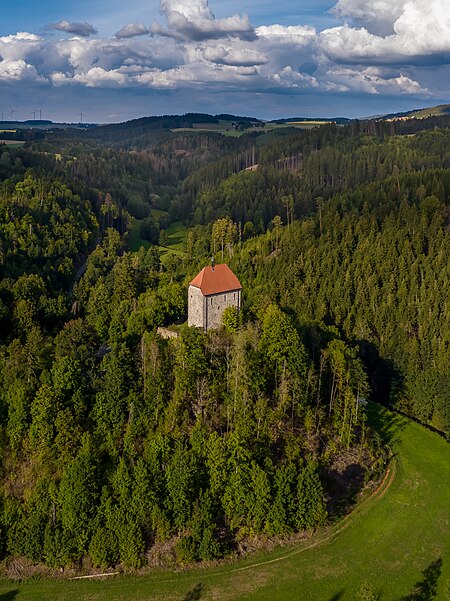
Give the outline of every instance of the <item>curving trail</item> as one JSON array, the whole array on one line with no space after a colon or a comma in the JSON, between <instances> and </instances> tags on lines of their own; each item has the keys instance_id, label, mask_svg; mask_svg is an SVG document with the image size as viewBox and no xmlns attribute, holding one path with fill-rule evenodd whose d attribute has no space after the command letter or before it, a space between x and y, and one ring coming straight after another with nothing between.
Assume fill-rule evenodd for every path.
<instances>
[{"instance_id":1,"label":"curving trail","mask_svg":"<svg viewBox=\"0 0 450 601\"><path fill-rule=\"evenodd\" d=\"M28 582L19 585L9 582L0 582L0 600L31 601L47 599L54 601L219 601L358 601L358 590L366 580L382 601L448 601L450 597L450 445L440 437L417 424L377 406L372 406L371 418L395 455L379 487L348 516L333 527L292 547L279 549L271 553L219 568L188 571L169 575L167 571L145 576L120 576L104 581L93 580Z\"/></svg>"}]
</instances>

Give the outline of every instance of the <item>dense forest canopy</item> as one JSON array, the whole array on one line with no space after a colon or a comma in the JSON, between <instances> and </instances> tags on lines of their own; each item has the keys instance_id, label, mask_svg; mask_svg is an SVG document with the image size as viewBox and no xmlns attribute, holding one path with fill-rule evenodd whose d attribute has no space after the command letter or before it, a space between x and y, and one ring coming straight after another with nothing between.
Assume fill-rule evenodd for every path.
<instances>
[{"instance_id":1,"label":"dense forest canopy","mask_svg":"<svg viewBox=\"0 0 450 601\"><path fill-rule=\"evenodd\" d=\"M240 548L249 537L280 536L317 528L347 511L354 494L381 473L385 454L378 437L367 426L365 404L369 397L407 413L447 435L450 431L450 326L448 304L450 273L450 135L447 116L413 123L356 122L341 127L333 124L305 131L291 129L226 138L220 134L185 132L154 136L152 121L71 136L56 133L18 148L0 148L0 417L1 473L0 497L1 557L20 556L55 567L81 562L86 556L94 566L153 564L217 559ZM229 263L243 284L243 313L226 315L222 330L204 333L185 325L187 283L212 256ZM188 227L182 250L167 249L170 225L182 221ZM174 326L180 337L166 341L156 333L157 326Z\"/></svg>"}]
</instances>

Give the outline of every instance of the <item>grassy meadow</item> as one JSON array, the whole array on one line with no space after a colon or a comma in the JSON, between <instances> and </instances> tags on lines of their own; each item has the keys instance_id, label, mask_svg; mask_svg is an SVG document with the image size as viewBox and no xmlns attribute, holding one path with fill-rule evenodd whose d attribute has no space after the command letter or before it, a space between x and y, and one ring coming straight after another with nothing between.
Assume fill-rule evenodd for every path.
<instances>
[{"instance_id":1,"label":"grassy meadow","mask_svg":"<svg viewBox=\"0 0 450 601\"><path fill-rule=\"evenodd\" d=\"M187 231L186 226L180 221L172 223L166 231L168 238L168 243L166 248L162 251L170 252L170 251L178 253L183 252L184 247L184 243Z\"/></svg>"},{"instance_id":2,"label":"grassy meadow","mask_svg":"<svg viewBox=\"0 0 450 601\"><path fill-rule=\"evenodd\" d=\"M182 223L178 221L171 224L166 230L168 238L168 243L166 247L158 246L158 247L161 252L161 259L164 260L164 258L171 254L182 254L184 247L184 241L186 236L187 230L186 226ZM127 244L128 248L133 252L137 252L142 245L146 249L153 245L140 237L140 229L141 221L133 218L133 221L130 229L128 233ZM152 208L152 213L156 218L158 210Z\"/></svg>"},{"instance_id":3,"label":"grassy meadow","mask_svg":"<svg viewBox=\"0 0 450 601\"><path fill-rule=\"evenodd\" d=\"M133 252L137 252L142 245L146 250L152 245L147 241L141 238L140 233L141 220L133 218L132 221L131 226L128 232L127 243L128 248Z\"/></svg>"},{"instance_id":4,"label":"grassy meadow","mask_svg":"<svg viewBox=\"0 0 450 601\"><path fill-rule=\"evenodd\" d=\"M450 589L450 538L449 534L450 502L450 445L438 435L407 419L376 406L370 409L379 431L392 448L394 457L384 480L373 494L360 502L351 515L304 542L217 568L197 569L177 573L168 571L139 576L116 576L106 580L47 580L16 583L0 581L0 600L35 601L45 599L57 601L161 601L230 600L251 601L355 601L369 597L361 597L358 592L364 582L383 601L409 601L448 600Z\"/></svg>"},{"instance_id":5,"label":"grassy meadow","mask_svg":"<svg viewBox=\"0 0 450 601\"><path fill-rule=\"evenodd\" d=\"M225 136L238 137L253 131L263 132L267 133L274 130L290 128L303 129L309 129L326 124L324 121L311 120L309 121L297 121L287 122L283 124L277 123L266 123L264 127L250 127L240 130L235 130L229 121L221 121L216 124L212 124L204 123L194 124L192 128L176 128L171 130L172 132L177 133L191 132L194 131L197 133L219 133Z\"/></svg>"}]
</instances>

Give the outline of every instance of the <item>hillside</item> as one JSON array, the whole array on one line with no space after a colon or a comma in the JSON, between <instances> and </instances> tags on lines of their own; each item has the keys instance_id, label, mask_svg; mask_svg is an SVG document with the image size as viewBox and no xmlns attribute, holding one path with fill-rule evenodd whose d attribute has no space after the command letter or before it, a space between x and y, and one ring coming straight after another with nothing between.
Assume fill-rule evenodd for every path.
<instances>
[{"instance_id":1,"label":"hillside","mask_svg":"<svg viewBox=\"0 0 450 601\"><path fill-rule=\"evenodd\" d=\"M90 138L55 136L22 148L0 149L0 406L1 410L0 553L6 567L20 558L25 571L92 568L146 569L154 565L170 567L245 555L247 548L325 528L351 510L358 495L381 476L387 451L368 421L364 399L371 398L408 414L448 436L450 429L449 396L450 326L447 308L450 258L448 205L450 196L449 116L404 122L361 122L229 137L200 131L170 133L165 140L138 148L114 148ZM243 285L244 312L229 318L223 329L206 333L185 326L187 284L212 256L229 264ZM176 341L161 340L155 329L176 323L180 336Z\"/></svg>"},{"instance_id":2,"label":"hillside","mask_svg":"<svg viewBox=\"0 0 450 601\"><path fill-rule=\"evenodd\" d=\"M93 139L103 144L140 147L146 145L159 143L169 139L172 132L186 132L190 133L201 132L226 135L238 131L243 132L261 123L259 120L248 117L242 117L231 115L213 115L197 113L188 113L184 115L170 115L145 117L118 124L102 125L95 129L84 132L83 138Z\"/></svg>"},{"instance_id":3,"label":"hillside","mask_svg":"<svg viewBox=\"0 0 450 601\"><path fill-rule=\"evenodd\" d=\"M351 601L377 598L388 601L430 599L445 601L448 597L450 550L448 539L444 535L448 514L450 484L448 466L450 460L449 447L440 437L409 421L378 408L373 415L380 433L391 446L395 455L390 465L390 470L381 484L358 508L349 518L336 524L324 533L292 546L256 556L239 563L168 575L159 573L137 577L116 576L106 580L4 582L0 584L0 595L19 601L32 601L44 598L60 601L70 598L76 601L120 601L130 598L144 601L192 599L239 601L253 599L260 601L296 601L303 599Z\"/></svg>"},{"instance_id":4,"label":"hillside","mask_svg":"<svg viewBox=\"0 0 450 601\"><path fill-rule=\"evenodd\" d=\"M450 115L450 104L444 104L431 107L398 113L394 113L388 114L383 116L384 119L397 119L401 118L418 119L424 119L432 117L446 116Z\"/></svg>"},{"instance_id":5,"label":"hillside","mask_svg":"<svg viewBox=\"0 0 450 601\"><path fill-rule=\"evenodd\" d=\"M408 115L413 118L419 119L423 119L428 117L450 115L450 104L443 104L445 105L440 105L433 107L417 110L411 111Z\"/></svg>"}]
</instances>

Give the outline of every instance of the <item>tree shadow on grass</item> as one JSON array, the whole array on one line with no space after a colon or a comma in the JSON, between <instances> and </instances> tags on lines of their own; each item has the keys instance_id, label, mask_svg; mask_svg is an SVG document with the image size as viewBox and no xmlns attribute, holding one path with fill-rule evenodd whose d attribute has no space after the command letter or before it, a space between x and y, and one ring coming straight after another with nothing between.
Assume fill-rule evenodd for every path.
<instances>
[{"instance_id":1,"label":"tree shadow on grass","mask_svg":"<svg viewBox=\"0 0 450 601\"><path fill-rule=\"evenodd\" d=\"M384 444L393 445L399 438L401 431L408 425L408 419L401 414L388 410L387 408L376 403L371 402L368 406L368 415L369 423L379 435Z\"/></svg>"},{"instance_id":2,"label":"tree shadow on grass","mask_svg":"<svg viewBox=\"0 0 450 601\"><path fill-rule=\"evenodd\" d=\"M188 591L188 593L183 597L182 601L196 601L200 600L202 596L205 589L205 586L201 583L197 583L192 590Z\"/></svg>"},{"instance_id":3,"label":"tree shadow on grass","mask_svg":"<svg viewBox=\"0 0 450 601\"><path fill-rule=\"evenodd\" d=\"M422 573L422 580L416 583L412 592L406 596L402 597L401 601L430 601L436 598L438 581L441 574L443 559L439 558L430 564Z\"/></svg>"},{"instance_id":4,"label":"tree shadow on grass","mask_svg":"<svg viewBox=\"0 0 450 601\"><path fill-rule=\"evenodd\" d=\"M342 597L344 593L344 591L339 591L339 592L333 595L329 600L330 601L339 601Z\"/></svg>"},{"instance_id":5,"label":"tree shadow on grass","mask_svg":"<svg viewBox=\"0 0 450 601\"><path fill-rule=\"evenodd\" d=\"M15 590L8 591L10 592L0 594L0 601L13 601L16 597L18 593L18 591L16 588Z\"/></svg>"},{"instance_id":6,"label":"tree shadow on grass","mask_svg":"<svg viewBox=\"0 0 450 601\"><path fill-rule=\"evenodd\" d=\"M358 495L364 486L364 480L365 470L359 465L354 463L346 466L344 470L330 469L323 473L323 477L329 497L327 508L329 515L332 519L346 515L357 501Z\"/></svg>"}]
</instances>

